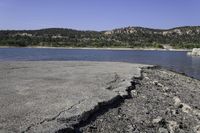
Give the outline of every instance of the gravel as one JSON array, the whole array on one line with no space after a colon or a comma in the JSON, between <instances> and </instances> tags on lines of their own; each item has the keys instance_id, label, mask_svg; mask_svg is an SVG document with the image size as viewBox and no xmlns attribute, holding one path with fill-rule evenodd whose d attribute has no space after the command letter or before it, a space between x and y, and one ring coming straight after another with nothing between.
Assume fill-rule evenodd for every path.
<instances>
[{"instance_id":1,"label":"gravel","mask_svg":"<svg viewBox=\"0 0 200 133\"><path fill-rule=\"evenodd\" d=\"M132 133L156 133L154 132L163 133L200 133L200 81L174 72L154 67L156 68L146 68L142 70L142 78L140 79L137 78L133 79L134 86L129 98L124 98L119 101L114 105L101 109L98 113L94 114L86 121L79 124L75 126L76 132L91 133L113 133L117 132Z\"/></svg>"}]
</instances>

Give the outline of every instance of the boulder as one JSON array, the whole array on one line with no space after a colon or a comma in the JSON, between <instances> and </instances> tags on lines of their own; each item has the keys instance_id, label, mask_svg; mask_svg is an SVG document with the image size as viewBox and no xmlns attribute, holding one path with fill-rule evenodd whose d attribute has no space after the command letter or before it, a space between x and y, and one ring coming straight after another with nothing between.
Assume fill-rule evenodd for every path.
<instances>
[{"instance_id":1,"label":"boulder","mask_svg":"<svg viewBox=\"0 0 200 133\"><path fill-rule=\"evenodd\" d=\"M188 55L196 56L200 56L200 48L195 48L191 51L193 52L189 52Z\"/></svg>"}]
</instances>

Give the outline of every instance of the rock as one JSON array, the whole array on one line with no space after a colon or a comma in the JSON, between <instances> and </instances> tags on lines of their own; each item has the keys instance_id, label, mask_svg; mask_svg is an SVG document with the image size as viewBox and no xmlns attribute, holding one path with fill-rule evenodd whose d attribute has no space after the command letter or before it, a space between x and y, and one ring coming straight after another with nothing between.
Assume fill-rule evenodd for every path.
<instances>
[{"instance_id":1,"label":"rock","mask_svg":"<svg viewBox=\"0 0 200 133\"><path fill-rule=\"evenodd\" d=\"M153 81L153 84L156 85L158 84L158 81Z\"/></svg>"},{"instance_id":2,"label":"rock","mask_svg":"<svg viewBox=\"0 0 200 133\"><path fill-rule=\"evenodd\" d=\"M182 111L186 113L190 113L192 110L192 109L188 104L182 103Z\"/></svg>"},{"instance_id":3,"label":"rock","mask_svg":"<svg viewBox=\"0 0 200 133\"><path fill-rule=\"evenodd\" d=\"M177 97L174 97L173 99L175 103L174 102L175 106L179 106L181 104L181 100Z\"/></svg>"},{"instance_id":4,"label":"rock","mask_svg":"<svg viewBox=\"0 0 200 133\"><path fill-rule=\"evenodd\" d=\"M174 133L176 128L178 127L178 125L176 121L168 121L168 127L170 131L170 133Z\"/></svg>"},{"instance_id":5,"label":"rock","mask_svg":"<svg viewBox=\"0 0 200 133\"><path fill-rule=\"evenodd\" d=\"M131 93L132 96L135 97L139 94L138 93L136 90L132 90Z\"/></svg>"},{"instance_id":6,"label":"rock","mask_svg":"<svg viewBox=\"0 0 200 133\"><path fill-rule=\"evenodd\" d=\"M200 125L198 125L194 128L194 132L199 133L200 133Z\"/></svg>"},{"instance_id":7,"label":"rock","mask_svg":"<svg viewBox=\"0 0 200 133\"><path fill-rule=\"evenodd\" d=\"M134 127L132 125L128 125L127 128L127 130L125 130L129 133L132 133L134 131Z\"/></svg>"},{"instance_id":8,"label":"rock","mask_svg":"<svg viewBox=\"0 0 200 133\"><path fill-rule=\"evenodd\" d=\"M153 81L153 84L159 87L164 87L162 84L157 81Z\"/></svg>"},{"instance_id":9,"label":"rock","mask_svg":"<svg viewBox=\"0 0 200 133\"><path fill-rule=\"evenodd\" d=\"M193 110L188 104L182 103L180 99L178 97L174 97L173 99L175 103L174 104L175 106L181 108L183 112L188 113L192 112ZM195 113L194 112L194 114L195 114Z\"/></svg>"},{"instance_id":10,"label":"rock","mask_svg":"<svg viewBox=\"0 0 200 133\"><path fill-rule=\"evenodd\" d=\"M166 87L163 88L164 92L170 92L172 90L170 88Z\"/></svg>"},{"instance_id":11,"label":"rock","mask_svg":"<svg viewBox=\"0 0 200 133\"><path fill-rule=\"evenodd\" d=\"M159 128L158 133L169 133L167 129L165 128Z\"/></svg>"},{"instance_id":12,"label":"rock","mask_svg":"<svg viewBox=\"0 0 200 133\"><path fill-rule=\"evenodd\" d=\"M193 52L189 52L188 55L196 56L200 56L200 48L195 48L191 51Z\"/></svg>"},{"instance_id":13,"label":"rock","mask_svg":"<svg viewBox=\"0 0 200 133\"><path fill-rule=\"evenodd\" d=\"M152 123L159 123L162 119L162 117L158 116L157 118L152 120Z\"/></svg>"}]
</instances>

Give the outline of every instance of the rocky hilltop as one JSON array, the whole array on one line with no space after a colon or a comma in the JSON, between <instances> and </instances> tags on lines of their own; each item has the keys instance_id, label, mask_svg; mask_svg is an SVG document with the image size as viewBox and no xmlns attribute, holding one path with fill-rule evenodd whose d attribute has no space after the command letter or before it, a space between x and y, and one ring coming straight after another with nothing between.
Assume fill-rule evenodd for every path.
<instances>
[{"instance_id":1,"label":"rocky hilltop","mask_svg":"<svg viewBox=\"0 0 200 133\"><path fill-rule=\"evenodd\" d=\"M167 36L176 35L193 35L200 34L200 27L196 26L197 27L192 27L186 26L188 27L179 27L171 29L166 30L162 29L154 29L139 27L128 27L116 29L109 31L105 31L104 33L105 35L118 34L133 34L142 33L147 34L145 33L151 34L155 34Z\"/></svg>"},{"instance_id":2,"label":"rocky hilltop","mask_svg":"<svg viewBox=\"0 0 200 133\"><path fill-rule=\"evenodd\" d=\"M185 49L200 48L200 26L186 26L184 27L179 27L171 29L153 29L141 27L128 27L116 29L108 31L83 31L70 29L56 28L45 29L37 30L8 30L0 31L0 46L22 46L20 47L32 46L67 47L114 47L137 48L166 48L163 46L169 46L173 48L187 48Z\"/></svg>"},{"instance_id":3,"label":"rocky hilltop","mask_svg":"<svg viewBox=\"0 0 200 133\"><path fill-rule=\"evenodd\" d=\"M198 26L187 26L185 27L179 27L165 30L163 29L154 29L139 27L128 27L116 29L104 32L104 35L109 36L109 38L114 38L119 41L134 42L135 47L145 46L143 47L147 46L160 48L164 48L166 45L169 46L176 48L193 48L200 47L200 43L198 38L200 37L200 27ZM142 44L144 45L139 45Z\"/></svg>"}]
</instances>

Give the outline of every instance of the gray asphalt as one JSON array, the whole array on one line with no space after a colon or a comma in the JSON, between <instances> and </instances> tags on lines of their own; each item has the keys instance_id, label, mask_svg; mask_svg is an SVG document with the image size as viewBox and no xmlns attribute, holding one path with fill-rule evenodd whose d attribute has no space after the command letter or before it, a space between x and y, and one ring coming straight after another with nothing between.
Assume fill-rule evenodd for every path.
<instances>
[{"instance_id":1,"label":"gray asphalt","mask_svg":"<svg viewBox=\"0 0 200 133\"><path fill-rule=\"evenodd\" d=\"M142 67L146 67L146 65L124 63L94 62L58 62L54 61L50 62L28 61L30 62L0 62L0 132L54 132L66 127L73 123L77 122L84 117L89 117L83 114L92 110L100 103L105 103L110 101L120 95L121 96L127 95L126 88L130 86L132 77L140 77Z\"/></svg>"}]
</instances>

